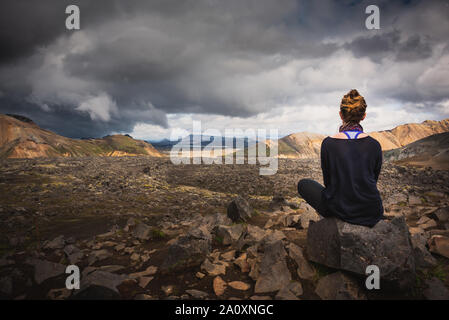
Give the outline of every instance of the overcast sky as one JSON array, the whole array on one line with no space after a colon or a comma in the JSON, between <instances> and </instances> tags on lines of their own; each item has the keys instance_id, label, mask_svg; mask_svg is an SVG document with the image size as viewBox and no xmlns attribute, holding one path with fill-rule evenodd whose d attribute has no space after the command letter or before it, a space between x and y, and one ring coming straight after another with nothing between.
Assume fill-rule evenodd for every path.
<instances>
[{"instance_id":1,"label":"overcast sky","mask_svg":"<svg viewBox=\"0 0 449 320\"><path fill-rule=\"evenodd\" d=\"M42 127L70 137L98 137L112 133L128 133L139 139L158 139L169 137L174 128L191 129L192 120L201 120L204 128L214 128L222 131L226 128L278 128L281 135L302 131L331 134L339 127L339 106L342 96L353 88L358 89L368 103L365 131L388 129L403 123L449 118L449 1L356 1L230 0L62 1L1 0L0 7L0 113L14 113L28 116ZM81 30L71 32L65 28L65 6L77 3L81 12ZM380 30L365 29L365 7L374 3L380 7Z\"/></svg>"}]
</instances>

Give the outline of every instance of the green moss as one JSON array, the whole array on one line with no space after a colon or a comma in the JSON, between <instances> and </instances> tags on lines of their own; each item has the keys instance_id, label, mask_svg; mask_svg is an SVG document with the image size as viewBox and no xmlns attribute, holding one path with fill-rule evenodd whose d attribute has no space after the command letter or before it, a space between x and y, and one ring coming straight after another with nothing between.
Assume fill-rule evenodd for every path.
<instances>
[{"instance_id":1,"label":"green moss","mask_svg":"<svg viewBox=\"0 0 449 320\"><path fill-rule=\"evenodd\" d=\"M214 239L215 241L221 244L223 244L223 237L217 236L215 236Z\"/></svg>"},{"instance_id":2,"label":"green moss","mask_svg":"<svg viewBox=\"0 0 449 320\"><path fill-rule=\"evenodd\" d=\"M430 278L436 277L437 278L444 282L445 281L447 276L446 272L441 264L439 264L432 269L428 271L427 276Z\"/></svg>"},{"instance_id":3,"label":"green moss","mask_svg":"<svg viewBox=\"0 0 449 320\"><path fill-rule=\"evenodd\" d=\"M154 239L163 239L167 237L167 236L162 230L155 228L154 227L151 231L151 237Z\"/></svg>"},{"instance_id":4,"label":"green moss","mask_svg":"<svg viewBox=\"0 0 449 320\"><path fill-rule=\"evenodd\" d=\"M317 263L311 262L312 267L316 270L315 275L313 279L314 282L318 282L321 278L334 272L334 270L323 265Z\"/></svg>"}]
</instances>

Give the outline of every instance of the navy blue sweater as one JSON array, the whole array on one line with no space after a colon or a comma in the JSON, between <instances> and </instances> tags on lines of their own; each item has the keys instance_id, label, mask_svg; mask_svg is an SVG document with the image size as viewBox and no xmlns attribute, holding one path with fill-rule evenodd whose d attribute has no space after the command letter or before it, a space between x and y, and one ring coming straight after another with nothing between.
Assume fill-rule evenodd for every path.
<instances>
[{"instance_id":1,"label":"navy blue sweater","mask_svg":"<svg viewBox=\"0 0 449 320\"><path fill-rule=\"evenodd\" d=\"M383 207L381 198L376 184L380 173L382 162L382 154L381 147L378 141L369 136L368 137L356 139L340 139L328 137L323 140L321 147L321 164L325 188L322 192L322 199L330 213L347 222L360 225L371 226L375 225L379 220L383 218Z\"/></svg>"}]
</instances>

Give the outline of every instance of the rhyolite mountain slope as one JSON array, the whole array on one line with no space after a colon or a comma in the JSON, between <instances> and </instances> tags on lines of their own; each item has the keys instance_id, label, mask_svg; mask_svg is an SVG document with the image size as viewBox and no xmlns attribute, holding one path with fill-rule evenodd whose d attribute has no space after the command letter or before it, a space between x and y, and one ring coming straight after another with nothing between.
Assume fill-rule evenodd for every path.
<instances>
[{"instance_id":1,"label":"rhyolite mountain slope","mask_svg":"<svg viewBox=\"0 0 449 320\"><path fill-rule=\"evenodd\" d=\"M449 170L449 132L436 134L414 142L402 147L384 152L384 158L388 161L394 161L398 164L404 164L422 167L431 167L434 169Z\"/></svg>"},{"instance_id":2,"label":"rhyolite mountain slope","mask_svg":"<svg viewBox=\"0 0 449 320\"><path fill-rule=\"evenodd\" d=\"M70 139L41 128L31 120L22 116L0 114L0 158L25 158L48 157L99 156L126 156L139 155L162 156L151 144L144 141L136 140L129 136L125 135L115 135L107 136L101 139Z\"/></svg>"},{"instance_id":3,"label":"rhyolite mountain slope","mask_svg":"<svg viewBox=\"0 0 449 320\"><path fill-rule=\"evenodd\" d=\"M370 132L368 134L380 142L383 151L399 148L418 140L439 133L449 132L449 119L445 119L440 121L432 121L428 120L419 124L415 123L401 125L389 130ZM300 132L289 135L278 140L278 153L280 158L297 158L302 159L319 157L321 142L327 136L319 134L306 132ZM274 141L268 141L268 145L275 143Z\"/></svg>"},{"instance_id":4,"label":"rhyolite mountain slope","mask_svg":"<svg viewBox=\"0 0 449 320\"><path fill-rule=\"evenodd\" d=\"M449 118L439 121L427 120L421 123L414 123L401 125L394 128L395 129L373 132L369 133L372 137L379 141L384 151L399 148L421 139L425 138L432 135L440 133L449 132Z\"/></svg>"}]
</instances>

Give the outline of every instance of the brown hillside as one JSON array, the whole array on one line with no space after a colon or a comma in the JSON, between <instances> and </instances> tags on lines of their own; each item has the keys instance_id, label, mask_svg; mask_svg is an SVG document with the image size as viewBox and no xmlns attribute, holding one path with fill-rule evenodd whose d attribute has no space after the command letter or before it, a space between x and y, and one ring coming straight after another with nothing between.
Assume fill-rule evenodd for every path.
<instances>
[{"instance_id":1,"label":"brown hillside","mask_svg":"<svg viewBox=\"0 0 449 320\"><path fill-rule=\"evenodd\" d=\"M41 128L29 119L5 115L0 115L0 158L25 158L48 157L95 156L128 156L141 155L162 156L151 144L144 141L134 139L128 136L122 135L114 135L105 137L101 139L94 139L80 140L67 138Z\"/></svg>"}]
</instances>

